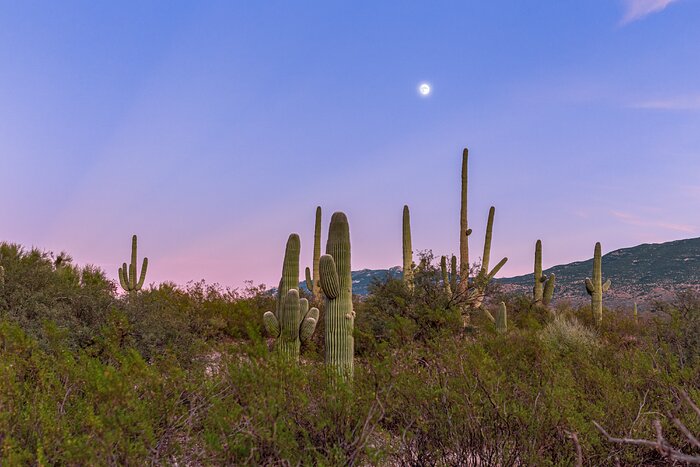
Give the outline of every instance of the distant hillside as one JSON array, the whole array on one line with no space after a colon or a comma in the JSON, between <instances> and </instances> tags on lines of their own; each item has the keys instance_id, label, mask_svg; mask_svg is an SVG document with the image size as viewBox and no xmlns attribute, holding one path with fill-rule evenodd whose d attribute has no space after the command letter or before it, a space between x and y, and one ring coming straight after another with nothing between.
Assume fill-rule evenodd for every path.
<instances>
[{"instance_id":1,"label":"distant hillside","mask_svg":"<svg viewBox=\"0 0 700 467\"><path fill-rule=\"evenodd\" d=\"M382 281L386 280L388 276L399 278L402 276L402 269L398 265L389 269L381 269L377 270L365 269L357 271L352 271L353 289L353 294L360 295L368 295L370 283L375 280ZM301 288L304 290L308 290L306 287L305 282L301 281Z\"/></svg>"},{"instance_id":2,"label":"distant hillside","mask_svg":"<svg viewBox=\"0 0 700 467\"><path fill-rule=\"evenodd\" d=\"M655 300L671 298L678 289L690 287L700 291L700 237L657 244L645 244L613 251L602 257L604 279L612 279L612 288L604 297L607 303L621 306L630 305L635 300L641 305L650 303ZM555 300L585 301L588 297L582 281L592 273L592 259L556 266L544 270L546 274L555 273L557 277L555 295ZM366 296L371 280L383 280L390 274L396 277L401 277L401 268L397 266L389 269L375 270L366 269L353 272L353 293ZM496 280L510 290L530 294L533 282L533 274Z\"/></svg>"},{"instance_id":3,"label":"distant hillside","mask_svg":"<svg viewBox=\"0 0 700 467\"><path fill-rule=\"evenodd\" d=\"M657 244L646 244L616 250L602 256L603 278L612 280L611 290L604 296L604 300L617 304L630 303L635 300L641 303L648 303L654 300L670 298L678 289L690 287L700 290L700 237ZM588 296L583 285L584 278L592 276L592 259L556 266L545 270L545 274L556 273L555 299L585 300ZM507 285L513 290L520 290L528 294L533 285L533 274L500 279L500 283Z\"/></svg>"}]
</instances>

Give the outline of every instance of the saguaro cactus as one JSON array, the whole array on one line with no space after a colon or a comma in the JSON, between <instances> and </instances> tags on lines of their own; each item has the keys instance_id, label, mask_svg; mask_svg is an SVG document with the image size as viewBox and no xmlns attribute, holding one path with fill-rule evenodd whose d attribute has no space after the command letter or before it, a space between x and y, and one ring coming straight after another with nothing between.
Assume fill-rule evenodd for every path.
<instances>
[{"instance_id":1,"label":"saguaro cactus","mask_svg":"<svg viewBox=\"0 0 700 467\"><path fill-rule=\"evenodd\" d=\"M133 234L132 242L131 260L127 270L127 263L125 262L118 272L121 287L130 294L141 290L144 284L148 265L148 258L144 257L141 272L137 282L137 236Z\"/></svg>"},{"instance_id":2,"label":"saguaro cactus","mask_svg":"<svg viewBox=\"0 0 700 467\"><path fill-rule=\"evenodd\" d=\"M404 205L403 209L402 234L403 256L403 279L410 291L413 290L414 286L413 278L414 274L413 267L413 256L411 234L409 206Z\"/></svg>"},{"instance_id":3,"label":"saguaro cactus","mask_svg":"<svg viewBox=\"0 0 700 467\"><path fill-rule=\"evenodd\" d=\"M312 280L310 268L306 267L305 271L306 286L313 296L315 303L320 303L321 299L321 292L319 278L319 267L321 248L321 220L322 214L321 207L317 206L316 210L314 236L313 259L312 268L313 266L313 278Z\"/></svg>"},{"instance_id":4,"label":"saguaro cactus","mask_svg":"<svg viewBox=\"0 0 700 467\"><path fill-rule=\"evenodd\" d=\"M489 272L490 255L494 217L495 217L495 207L492 206L489 211L483 252L481 269L476 278L475 283L475 289L472 295L472 304L475 308L479 308L483 302L486 288L488 284L506 263L508 258L504 258Z\"/></svg>"},{"instance_id":5,"label":"saguaro cactus","mask_svg":"<svg viewBox=\"0 0 700 467\"><path fill-rule=\"evenodd\" d=\"M317 308L309 308L308 300L299 298L299 259L301 246L299 236L294 233L289 236L285 249L282 271L282 276L277 293L277 305L275 313L268 311L263 316L265 327L272 337L276 337L275 349L291 359L297 361L299 357L300 344L310 338L314 331L319 317L319 312Z\"/></svg>"},{"instance_id":6,"label":"saguaro cactus","mask_svg":"<svg viewBox=\"0 0 700 467\"><path fill-rule=\"evenodd\" d=\"M456 291L457 289L457 259L455 255L452 255L451 259L450 276L450 288L452 292Z\"/></svg>"},{"instance_id":7,"label":"saguaro cactus","mask_svg":"<svg viewBox=\"0 0 700 467\"><path fill-rule=\"evenodd\" d=\"M638 307L636 302L634 302L633 309L633 318L636 325L638 322Z\"/></svg>"},{"instance_id":8,"label":"saguaro cactus","mask_svg":"<svg viewBox=\"0 0 700 467\"><path fill-rule=\"evenodd\" d=\"M443 285L443 289L448 296L452 296L452 291L447 266L447 260L446 256L442 256L440 264L441 268L441 273Z\"/></svg>"},{"instance_id":9,"label":"saguaro cactus","mask_svg":"<svg viewBox=\"0 0 700 467\"><path fill-rule=\"evenodd\" d=\"M282 308L277 311L277 315L269 310L263 316L264 323L267 330L275 339L275 349L283 355L294 361L298 361L301 343L307 341L314 332L319 316L318 308L309 308L308 300L304 298L300 299L298 290L290 289L285 296L284 300L280 301Z\"/></svg>"},{"instance_id":10,"label":"saguaro cactus","mask_svg":"<svg viewBox=\"0 0 700 467\"><path fill-rule=\"evenodd\" d=\"M495 322L496 326L496 331L502 333L507 332L507 310L505 302L501 302L497 311Z\"/></svg>"},{"instance_id":11,"label":"saguaro cactus","mask_svg":"<svg viewBox=\"0 0 700 467\"><path fill-rule=\"evenodd\" d=\"M533 294L534 304L537 306L543 305L548 306L552 299L556 277L553 273L548 277L542 273L542 242L538 239L536 243L535 252L534 275L534 283Z\"/></svg>"},{"instance_id":12,"label":"saguaro cactus","mask_svg":"<svg viewBox=\"0 0 700 467\"><path fill-rule=\"evenodd\" d=\"M331 219L325 254L320 258L320 280L322 291L326 297L325 318L325 361L331 371L344 380L352 379L353 373L354 340L353 335L355 313L352 304L351 252L349 226L345 213L335 212Z\"/></svg>"},{"instance_id":13,"label":"saguaro cactus","mask_svg":"<svg viewBox=\"0 0 700 467\"><path fill-rule=\"evenodd\" d=\"M602 294L610 288L611 282L609 278L604 284L602 278L602 261L601 246L600 242L597 242L594 249L593 268L593 276L592 281L589 277L585 279L586 290L591 297L591 308L593 317L598 325L601 325L603 312L602 301Z\"/></svg>"},{"instance_id":14,"label":"saguaro cactus","mask_svg":"<svg viewBox=\"0 0 700 467\"><path fill-rule=\"evenodd\" d=\"M460 227L460 263L459 274L461 279L458 286L460 293L465 293L468 288L468 279L470 267L469 258L468 236L472 233L468 226L468 149L464 147L462 158L461 181Z\"/></svg>"}]
</instances>

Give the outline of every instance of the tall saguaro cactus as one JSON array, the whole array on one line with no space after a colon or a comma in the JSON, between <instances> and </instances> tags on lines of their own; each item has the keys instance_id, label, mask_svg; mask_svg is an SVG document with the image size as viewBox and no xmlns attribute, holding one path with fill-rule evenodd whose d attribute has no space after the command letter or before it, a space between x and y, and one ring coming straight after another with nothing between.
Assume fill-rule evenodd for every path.
<instances>
[{"instance_id":1,"label":"tall saguaro cactus","mask_svg":"<svg viewBox=\"0 0 700 467\"><path fill-rule=\"evenodd\" d=\"M457 259L455 255L452 255L451 259L450 270L450 288L453 293L457 290Z\"/></svg>"},{"instance_id":2,"label":"tall saguaro cactus","mask_svg":"<svg viewBox=\"0 0 700 467\"><path fill-rule=\"evenodd\" d=\"M468 279L470 267L469 258L468 236L472 233L468 226L468 149L464 147L462 158L461 181L460 225L460 262L459 273L461 280L459 284L459 292L464 293L468 290Z\"/></svg>"},{"instance_id":3,"label":"tall saguaro cactus","mask_svg":"<svg viewBox=\"0 0 700 467\"><path fill-rule=\"evenodd\" d=\"M405 204L403 208L402 231L403 261L403 279L409 289L412 290L414 285L413 278L414 273L413 268L413 256L411 234L409 207Z\"/></svg>"},{"instance_id":4,"label":"tall saguaro cactus","mask_svg":"<svg viewBox=\"0 0 700 467\"><path fill-rule=\"evenodd\" d=\"M131 260L127 270L126 262L119 270L118 273L121 286L126 292L133 293L141 290L144 284L148 265L148 258L144 257L140 275L137 282L137 236L133 234L132 241Z\"/></svg>"},{"instance_id":5,"label":"tall saguaro cactus","mask_svg":"<svg viewBox=\"0 0 700 467\"><path fill-rule=\"evenodd\" d=\"M349 227L346 215L341 212L335 212L331 219L325 254L320 258L320 281L322 290L326 298L325 315L325 361L330 370L343 380L352 380L353 372L354 340L353 335L355 313L353 309L352 300L351 255Z\"/></svg>"},{"instance_id":6,"label":"tall saguaro cactus","mask_svg":"<svg viewBox=\"0 0 700 467\"><path fill-rule=\"evenodd\" d=\"M317 206L316 210L314 236L313 259L312 268L313 266L313 279L310 269L307 267L305 271L306 286L313 296L316 304L320 303L321 299L321 291L319 279L319 265L321 253L321 223L322 211L320 206Z\"/></svg>"},{"instance_id":7,"label":"tall saguaro cactus","mask_svg":"<svg viewBox=\"0 0 700 467\"><path fill-rule=\"evenodd\" d=\"M538 239L536 243L535 252L533 300L536 306L545 305L543 306L548 306L551 301L553 294L556 277L554 273L548 277L542 273L542 242Z\"/></svg>"},{"instance_id":8,"label":"tall saguaro cactus","mask_svg":"<svg viewBox=\"0 0 700 467\"><path fill-rule=\"evenodd\" d=\"M275 313L268 311L263 316L265 326L269 334L276 338L275 345L275 350L292 360L297 361L299 357L300 344L310 338L314 331L319 317L319 311L316 307L309 309L308 299L299 298L299 259L301 246L299 236L294 233L289 236L286 246L282 270L282 276L277 293L277 305Z\"/></svg>"},{"instance_id":9,"label":"tall saguaro cactus","mask_svg":"<svg viewBox=\"0 0 700 467\"><path fill-rule=\"evenodd\" d=\"M602 324L603 311L602 302L602 298L603 292L607 291L611 285L610 278L603 284L602 277L602 261L601 246L600 242L597 242L594 249L593 268L593 275L592 279L588 278L585 279L585 283L587 292L591 297L591 308L594 319L599 326Z\"/></svg>"},{"instance_id":10,"label":"tall saguaro cactus","mask_svg":"<svg viewBox=\"0 0 700 467\"><path fill-rule=\"evenodd\" d=\"M475 308L479 308L483 302L486 288L488 284L506 263L508 258L503 258L490 272L489 269L493 226L495 215L495 207L491 206L488 217L481 268L475 280L475 289L472 295L472 303Z\"/></svg>"}]
</instances>

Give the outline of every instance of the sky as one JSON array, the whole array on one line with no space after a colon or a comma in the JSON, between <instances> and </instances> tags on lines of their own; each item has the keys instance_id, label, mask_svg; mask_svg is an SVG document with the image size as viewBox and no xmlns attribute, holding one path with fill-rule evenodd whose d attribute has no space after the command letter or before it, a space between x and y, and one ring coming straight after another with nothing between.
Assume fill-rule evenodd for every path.
<instances>
[{"instance_id":1,"label":"sky","mask_svg":"<svg viewBox=\"0 0 700 467\"><path fill-rule=\"evenodd\" d=\"M77 263L99 265L113 278L130 253L130 235L139 234L139 256L149 256L148 282L204 280L238 288L246 280L273 285L278 282L286 237L294 231L302 236L302 267L311 263L315 206L324 208L323 243L332 211L346 211L351 227L353 269L390 267L401 263L401 220L403 204L411 206L413 250L447 254L458 253L461 151L470 148L469 216L471 257L479 259L489 206L496 206L492 258L510 257L500 276L531 273L536 239L543 239L545 267L590 258L597 240L605 252L624 247L700 236L700 0L384 1L222 1L20 2L0 0L0 240L71 254ZM417 86L429 82L433 93L422 98Z\"/></svg>"}]
</instances>

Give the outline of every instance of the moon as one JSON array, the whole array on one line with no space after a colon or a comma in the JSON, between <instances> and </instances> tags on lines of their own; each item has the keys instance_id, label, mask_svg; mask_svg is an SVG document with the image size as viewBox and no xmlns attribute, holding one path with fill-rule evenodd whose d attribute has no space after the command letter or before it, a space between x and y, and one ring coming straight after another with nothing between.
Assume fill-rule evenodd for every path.
<instances>
[{"instance_id":1,"label":"moon","mask_svg":"<svg viewBox=\"0 0 700 467\"><path fill-rule=\"evenodd\" d=\"M432 90L430 84L423 82L425 83L421 83L418 87L418 90L421 96L429 96Z\"/></svg>"}]
</instances>

